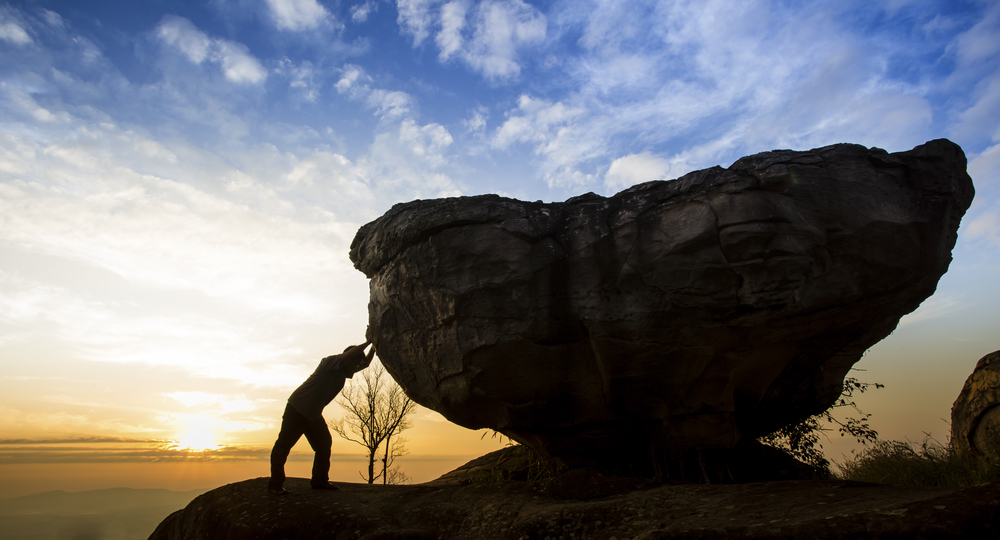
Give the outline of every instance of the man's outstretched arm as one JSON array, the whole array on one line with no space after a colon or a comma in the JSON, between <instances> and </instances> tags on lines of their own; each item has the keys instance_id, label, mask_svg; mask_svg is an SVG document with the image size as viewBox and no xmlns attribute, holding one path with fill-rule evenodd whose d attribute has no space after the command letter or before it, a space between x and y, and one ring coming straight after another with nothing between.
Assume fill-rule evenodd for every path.
<instances>
[{"instance_id":1,"label":"man's outstretched arm","mask_svg":"<svg viewBox=\"0 0 1000 540\"><path fill-rule=\"evenodd\" d=\"M353 373L366 368L371 362L374 356L375 350L373 346L371 350L366 356L364 349L371 344L369 340L364 343L348 348L342 355L343 358L341 364L343 368Z\"/></svg>"}]
</instances>

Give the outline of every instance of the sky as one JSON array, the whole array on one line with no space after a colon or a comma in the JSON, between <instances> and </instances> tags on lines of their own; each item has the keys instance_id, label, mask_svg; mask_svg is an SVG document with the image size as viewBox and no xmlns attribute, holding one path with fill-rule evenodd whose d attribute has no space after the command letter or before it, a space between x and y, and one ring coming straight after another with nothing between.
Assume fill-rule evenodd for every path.
<instances>
[{"instance_id":1,"label":"sky","mask_svg":"<svg viewBox=\"0 0 1000 540\"><path fill-rule=\"evenodd\" d=\"M490 193L527 200L561 201L588 191L608 196L634 184L733 162L741 156L779 148L803 150L846 141L898 152L943 136L964 147L978 194L963 221L951 267L934 294L859 362L856 377L887 385L857 400L883 438L947 440L950 406L978 359L1000 345L1000 2L948 0L717 1L329 0L39 0L0 3L0 479L0 498L46 490L126 486L195 489L268 474L264 460L276 435L286 397L324 357L364 340L369 285L347 258L355 231L401 201ZM501 447L498 438L452 425L432 411L420 408L408 436L410 454L398 461L414 481L428 480L471 458ZM355 481L364 463L363 448L335 439L333 480ZM289 474L307 475L308 447L301 443ZM835 435L825 445L835 459L852 448ZM342 414L335 404L326 409L328 419Z\"/></svg>"}]
</instances>

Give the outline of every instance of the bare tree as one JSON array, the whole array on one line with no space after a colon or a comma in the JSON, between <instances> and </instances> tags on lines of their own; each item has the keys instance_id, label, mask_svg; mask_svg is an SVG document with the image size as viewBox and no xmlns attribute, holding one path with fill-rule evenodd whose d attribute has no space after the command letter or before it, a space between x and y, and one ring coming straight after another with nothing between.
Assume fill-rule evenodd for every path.
<instances>
[{"instance_id":1,"label":"bare tree","mask_svg":"<svg viewBox=\"0 0 1000 540\"><path fill-rule=\"evenodd\" d=\"M347 413L339 419L329 422L331 429L343 438L363 446L368 452L368 475L363 477L371 485L379 478L385 483L406 482L406 475L391 466L395 458L405 454L405 440L398 434L413 426L407 417L415 411L416 405L386 373L380 363L376 363L355 375L351 382L346 385L337 401ZM382 450L382 470L376 475L375 464L380 447Z\"/></svg>"}]
</instances>

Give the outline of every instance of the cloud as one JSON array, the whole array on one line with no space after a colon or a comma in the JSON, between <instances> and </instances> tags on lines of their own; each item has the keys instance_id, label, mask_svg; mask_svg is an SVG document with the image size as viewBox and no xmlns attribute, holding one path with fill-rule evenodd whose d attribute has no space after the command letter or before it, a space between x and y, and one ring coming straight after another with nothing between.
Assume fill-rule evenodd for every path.
<instances>
[{"instance_id":1,"label":"cloud","mask_svg":"<svg viewBox=\"0 0 1000 540\"><path fill-rule=\"evenodd\" d=\"M123 278L133 288L161 298L143 310L89 295L87 287L71 289L21 277L7 265L0 272L0 321L5 324L0 341L45 334L54 346L67 347L75 359L160 366L202 377L221 378L253 385L289 388L302 381L311 366L289 365L305 354L297 336L314 326L331 324L364 309L368 292L363 276L352 267L345 254L359 224L374 217L369 205L379 204L357 165L338 153L327 151L281 153L265 146L246 150L258 163L233 152L225 164L205 151L179 142L163 143L106 122L93 126L67 114L64 122L53 126L28 113L22 126L0 135L0 245L9 264L21 253L55 258L71 273L80 267ZM446 144L432 127L417 132L431 158ZM180 310L170 298L184 297ZM250 173L230 165L242 161Z\"/></svg>"},{"instance_id":2,"label":"cloud","mask_svg":"<svg viewBox=\"0 0 1000 540\"><path fill-rule=\"evenodd\" d=\"M32 39L18 21L15 21L12 13L8 9L0 7L0 40L6 41L15 45L21 46L33 43Z\"/></svg>"},{"instance_id":3,"label":"cloud","mask_svg":"<svg viewBox=\"0 0 1000 540\"><path fill-rule=\"evenodd\" d=\"M406 92L372 88L369 84L372 80L361 67L349 64L344 66L342 76L334 86L338 92L356 100L364 102L368 108L374 109L377 116L389 120L398 119L409 114L416 101Z\"/></svg>"},{"instance_id":4,"label":"cloud","mask_svg":"<svg viewBox=\"0 0 1000 540\"><path fill-rule=\"evenodd\" d=\"M108 443L112 444L131 443L159 443L164 441L156 439L141 439L111 436L84 436L80 437L74 437L47 439L0 439L0 445L23 445L28 444L39 445L62 444L93 444Z\"/></svg>"},{"instance_id":5,"label":"cloud","mask_svg":"<svg viewBox=\"0 0 1000 540\"><path fill-rule=\"evenodd\" d=\"M481 133L485 132L489 115L488 109L482 106L477 106L472 112L470 117L462 121L462 123L468 133Z\"/></svg>"},{"instance_id":6,"label":"cloud","mask_svg":"<svg viewBox=\"0 0 1000 540\"><path fill-rule=\"evenodd\" d=\"M188 408L197 407L215 414L226 414L234 412L249 412L257 410L259 402L271 403L275 400L252 400L241 394L237 395L229 395L215 394L197 391L178 391L165 393L163 395L178 402Z\"/></svg>"},{"instance_id":7,"label":"cloud","mask_svg":"<svg viewBox=\"0 0 1000 540\"><path fill-rule=\"evenodd\" d=\"M917 309L901 318L898 327L901 328L926 321L936 319L962 309L969 305L960 298L951 296L939 296L935 295L923 301Z\"/></svg>"},{"instance_id":8,"label":"cloud","mask_svg":"<svg viewBox=\"0 0 1000 540\"><path fill-rule=\"evenodd\" d=\"M273 20L279 29L291 31L312 30L329 20L331 16L324 6L315 0L266 0Z\"/></svg>"},{"instance_id":9,"label":"cloud","mask_svg":"<svg viewBox=\"0 0 1000 540\"><path fill-rule=\"evenodd\" d=\"M730 162L745 154L778 148L810 148L841 142L854 142L898 152L934 137L935 117L926 86L892 78L888 60L912 54L887 35L876 39L854 34L843 14L829 6L813 6L807 9L781 8L765 1L740 4L711 0L703 2L680 1L668 4L598 1L576 4L546 15L561 33L556 38L579 35L574 53L555 60L569 79L559 82L570 91L549 93L555 99L528 92L505 113L506 121L493 133L492 148L509 151L526 144L537 158L536 169L550 187L568 190L593 189L593 184L606 176L614 160L634 152L637 146L687 171ZM613 177L606 189L617 188L626 180Z\"/></svg>"},{"instance_id":10,"label":"cloud","mask_svg":"<svg viewBox=\"0 0 1000 540\"><path fill-rule=\"evenodd\" d=\"M352 21L356 23L362 23L366 21L371 13L378 10L378 3L372 0L366 0L365 2L355 5L350 8Z\"/></svg>"},{"instance_id":11,"label":"cloud","mask_svg":"<svg viewBox=\"0 0 1000 540\"><path fill-rule=\"evenodd\" d=\"M220 38L213 38L200 31L187 19L171 15L166 15L156 29L156 36L162 41L183 53L188 60L195 64L201 64L207 61L219 65L226 79L239 84L257 84L263 82L267 75L267 71L256 58L251 55L245 45Z\"/></svg>"},{"instance_id":12,"label":"cloud","mask_svg":"<svg viewBox=\"0 0 1000 540\"><path fill-rule=\"evenodd\" d=\"M973 91L974 103L960 113L956 124L952 126L951 131L954 136L960 139L987 140L994 142L1000 142L1000 124L997 123L996 118L1000 117L1000 65L997 70L990 76L981 80Z\"/></svg>"},{"instance_id":13,"label":"cloud","mask_svg":"<svg viewBox=\"0 0 1000 540\"><path fill-rule=\"evenodd\" d=\"M64 257L109 270L129 280L161 288L200 290L208 295L270 311L279 310L305 318L319 316L324 310L305 289L296 294L285 288L300 276L336 266L329 246L321 239L341 231L257 212L173 181L119 173L135 185L108 186L79 197L62 189L18 181L0 185L0 211L7 214L2 220L5 230L0 236L0 241L31 251ZM84 158L71 149L49 148L49 152L61 151L60 159L80 161ZM17 203L26 199L36 203L24 206Z\"/></svg>"},{"instance_id":14,"label":"cloud","mask_svg":"<svg viewBox=\"0 0 1000 540\"><path fill-rule=\"evenodd\" d=\"M1000 4L990 3L980 17L977 23L968 30L957 36L949 48L953 50L960 65L967 66L989 59L995 58L1000 51L1000 41L996 40L997 33L1000 29Z\"/></svg>"},{"instance_id":15,"label":"cloud","mask_svg":"<svg viewBox=\"0 0 1000 540\"><path fill-rule=\"evenodd\" d=\"M610 166L605 176L605 188L610 191L618 191L636 184L653 180L664 179L671 177L676 177L672 172L671 162L648 152L644 152L636 154L631 154L614 160Z\"/></svg>"},{"instance_id":16,"label":"cloud","mask_svg":"<svg viewBox=\"0 0 1000 540\"><path fill-rule=\"evenodd\" d=\"M215 463L227 461L268 461L271 447L252 445L221 445L211 450L193 450L182 448L173 440L163 439L149 441L93 437L76 439L31 441L12 443L5 443L0 440L0 462L8 464L105 463L194 463L200 462ZM289 455L288 462L312 462L314 455L313 451L296 451ZM357 454L336 453L331 455L331 462L358 462Z\"/></svg>"},{"instance_id":17,"label":"cloud","mask_svg":"<svg viewBox=\"0 0 1000 540\"><path fill-rule=\"evenodd\" d=\"M433 8L440 4L440 0L397 0L397 21L403 32L412 35L414 46L419 46L429 35L434 22Z\"/></svg>"},{"instance_id":18,"label":"cloud","mask_svg":"<svg viewBox=\"0 0 1000 540\"><path fill-rule=\"evenodd\" d=\"M289 87L296 90L306 102L313 103L319 98L320 92L320 85L315 81L316 75L312 62L304 61L297 65L287 57L282 59L279 65L278 71L289 78Z\"/></svg>"},{"instance_id":19,"label":"cloud","mask_svg":"<svg viewBox=\"0 0 1000 540\"><path fill-rule=\"evenodd\" d=\"M517 109L508 112L508 118L495 132L490 144L495 148L505 150L519 143L526 143L534 146L533 153L543 158L540 167L549 186L574 189L591 184L595 179L595 175L577 170L579 165L607 151L601 145L603 136L589 132L586 124L590 123L586 109L523 95L519 97Z\"/></svg>"},{"instance_id":20,"label":"cloud","mask_svg":"<svg viewBox=\"0 0 1000 540\"><path fill-rule=\"evenodd\" d=\"M507 82L516 78L521 72L522 53L544 43L547 33L547 18L539 9L520 0L488 0L477 2L469 0L455 0L444 2L437 0L397 0L398 22L403 33L412 35L414 47L421 45L436 29L435 42L439 49L438 60L444 63L456 57L491 81Z\"/></svg>"},{"instance_id":21,"label":"cloud","mask_svg":"<svg viewBox=\"0 0 1000 540\"><path fill-rule=\"evenodd\" d=\"M501 149L505 149L515 143L524 142L549 142L567 132L570 128L571 123L585 114L585 109L568 106L561 102L554 103L524 95L520 95L517 110L509 112L509 118L498 128L492 144Z\"/></svg>"},{"instance_id":22,"label":"cloud","mask_svg":"<svg viewBox=\"0 0 1000 540\"><path fill-rule=\"evenodd\" d=\"M441 10L441 28L434 40L440 49L439 60L444 62L461 51L464 39L461 32L466 26L466 15L469 7L465 1L457 0L445 4Z\"/></svg>"},{"instance_id":23,"label":"cloud","mask_svg":"<svg viewBox=\"0 0 1000 540\"><path fill-rule=\"evenodd\" d=\"M110 304L81 297L78 291L44 284L7 273L0 273L0 305L3 309L0 321L9 326L42 329L52 342L70 345L76 358L98 362L125 363L179 368L197 377L233 380L243 384L265 387L292 388L308 375L309 366L289 365L289 359L301 357L302 351L294 343L294 333L280 338L263 320L223 320L188 312L175 315L141 314L132 306Z\"/></svg>"},{"instance_id":24,"label":"cloud","mask_svg":"<svg viewBox=\"0 0 1000 540\"><path fill-rule=\"evenodd\" d=\"M489 1L480 3L473 17L473 33L466 50L462 56L469 65L481 72L489 79L507 80L516 77L520 72L519 57L518 50L543 43L546 35L546 18L539 10L521 0L508 0L504 1Z\"/></svg>"},{"instance_id":25,"label":"cloud","mask_svg":"<svg viewBox=\"0 0 1000 540\"><path fill-rule=\"evenodd\" d=\"M414 119L407 118L392 128L377 134L366 156L359 160L359 169L365 177L377 179L378 189L386 193L391 193L395 200L459 196L463 192L443 170L449 162L446 153L454 140L447 129L438 124L419 125Z\"/></svg>"},{"instance_id":26,"label":"cloud","mask_svg":"<svg viewBox=\"0 0 1000 540\"><path fill-rule=\"evenodd\" d=\"M982 152L971 159L967 169L969 174L973 179L977 187L991 186L1000 184L1000 144L994 144L986 149Z\"/></svg>"},{"instance_id":27,"label":"cloud","mask_svg":"<svg viewBox=\"0 0 1000 540\"><path fill-rule=\"evenodd\" d=\"M965 227L962 238L966 242L982 242L995 248L1000 250L1000 202L994 201L994 204L989 208L978 213Z\"/></svg>"},{"instance_id":28,"label":"cloud","mask_svg":"<svg viewBox=\"0 0 1000 540\"><path fill-rule=\"evenodd\" d=\"M5 444L22 445L19 451L30 452L31 444L22 442L20 438L8 436L12 434L31 433L35 439L41 434L48 434L43 436L44 440L56 440L56 443L66 439L65 434L78 434L84 431L107 433L147 434L153 431L122 421L120 416L108 418L92 418L80 413L80 408L73 408L73 414L61 411L53 412L40 412L39 402L35 402L32 413L0 404L0 425L4 425L4 431L12 442ZM97 437L98 441L109 438L112 443L116 437ZM137 438L145 439L146 435L141 435ZM39 401L44 403L45 400L43 396Z\"/></svg>"},{"instance_id":29,"label":"cloud","mask_svg":"<svg viewBox=\"0 0 1000 540\"><path fill-rule=\"evenodd\" d=\"M266 461L271 448L262 446L222 446L213 450L195 451L178 448L174 441L163 439L135 439L97 436L56 439L31 439L0 440L0 461L13 464L94 463L202 462L235 461ZM303 460L299 452L292 461ZM340 459L346 459L347 455L340 455Z\"/></svg>"}]
</instances>

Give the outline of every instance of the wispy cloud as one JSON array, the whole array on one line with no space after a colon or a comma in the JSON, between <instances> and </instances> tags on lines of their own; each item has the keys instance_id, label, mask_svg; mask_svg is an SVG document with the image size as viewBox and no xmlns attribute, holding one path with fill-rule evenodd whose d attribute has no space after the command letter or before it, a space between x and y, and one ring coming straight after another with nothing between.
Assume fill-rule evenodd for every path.
<instances>
[{"instance_id":1,"label":"wispy cloud","mask_svg":"<svg viewBox=\"0 0 1000 540\"><path fill-rule=\"evenodd\" d=\"M350 10L352 21L356 23L362 23L366 21L371 13L378 11L378 3L374 0L365 0L364 2L351 6Z\"/></svg>"},{"instance_id":2,"label":"wispy cloud","mask_svg":"<svg viewBox=\"0 0 1000 540\"><path fill-rule=\"evenodd\" d=\"M156 29L156 34L159 39L183 53L188 60L195 64L201 64L207 61L219 65L226 79L236 83L247 84L259 84L267 78L267 71L256 57L250 54L248 48L243 44L220 38L212 38L194 26L188 19L167 14Z\"/></svg>"},{"instance_id":3,"label":"wispy cloud","mask_svg":"<svg viewBox=\"0 0 1000 540\"><path fill-rule=\"evenodd\" d=\"M993 248L1000 249L1000 203L996 203L991 207L981 211L969 222L964 231L963 239L972 242L984 242Z\"/></svg>"},{"instance_id":4,"label":"wispy cloud","mask_svg":"<svg viewBox=\"0 0 1000 540\"><path fill-rule=\"evenodd\" d=\"M397 21L403 32L412 36L414 46L419 46L430 34L435 23L435 16L432 10L442 3L440 0L396 0L398 16Z\"/></svg>"},{"instance_id":5,"label":"wispy cloud","mask_svg":"<svg viewBox=\"0 0 1000 540\"><path fill-rule=\"evenodd\" d=\"M157 142L107 125L74 140L50 143L0 136L0 175L8 179L0 185L0 241L31 251L66 257L114 272L128 279L163 288L200 290L209 296L252 305L268 311L280 310L306 318L324 317L328 308L316 300L314 289L293 290L325 273L354 272L341 254L350 244L356 224L342 225L331 214L307 215L286 202L283 208L273 189L236 170L217 171L230 178L225 191L200 189L188 183L123 167L123 162L141 158L143 167L175 168L178 154ZM321 153L294 160L284 174L291 184L311 181L310 162L323 167L324 188L343 188L338 194L364 198L371 196L344 158ZM344 184L332 183L331 165L343 168ZM187 169L189 181L209 171ZM120 151L132 155L125 160L115 157ZM20 178L47 179L45 184Z\"/></svg>"},{"instance_id":6,"label":"wispy cloud","mask_svg":"<svg viewBox=\"0 0 1000 540\"><path fill-rule=\"evenodd\" d=\"M221 414L236 412L250 412L256 410L261 402L269 403L275 400L252 400L243 395L228 395L208 393L199 391L177 391L165 393L162 395L177 401L186 407L197 407L203 409L210 408L214 412Z\"/></svg>"},{"instance_id":7,"label":"wispy cloud","mask_svg":"<svg viewBox=\"0 0 1000 540\"><path fill-rule=\"evenodd\" d=\"M297 31L314 29L329 21L332 17L328 10L316 0L266 0L273 20L278 28L282 30Z\"/></svg>"},{"instance_id":8,"label":"wispy cloud","mask_svg":"<svg viewBox=\"0 0 1000 540\"><path fill-rule=\"evenodd\" d=\"M899 329L900 328L950 315L959 310L967 307L967 303L960 298L951 296L939 296L935 295L925 300L915 311L902 317L898 325Z\"/></svg>"},{"instance_id":9,"label":"wispy cloud","mask_svg":"<svg viewBox=\"0 0 1000 540\"><path fill-rule=\"evenodd\" d=\"M31 37L17 19L14 13L5 6L0 6L0 39L18 46L34 43Z\"/></svg>"},{"instance_id":10,"label":"wispy cloud","mask_svg":"<svg viewBox=\"0 0 1000 540\"><path fill-rule=\"evenodd\" d=\"M412 36L414 46L419 46L436 30L435 43L439 49L438 59L444 63L456 57L489 80L504 82L517 78L521 71L522 53L544 43L547 31L547 19L540 10L520 0L488 0L477 2L469 0L454 0L446 2L431 0L399 0L397 4L401 29Z\"/></svg>"},{"instance_id":11,"label":"wispy cloud","mask_svg":"<svg viewBox=\"0 0 1000 540\"><path fill-rule=\"evenodd\" d=\"M114 444L157 443L163 443L164 441L157 439L141 439L111 436L83 436L79 437L44 439L30 439L26 438L12 439L0 439L0 445L45 445L68 444L97 444L101 443Z\"/></svg>"},{"instance_id":12,"label":"wispy cloud","mask_svg":"<svg viewBox=\"0 0 1000 540\"><path fill-rule=\"evenodd\" d=\"M451 134L440 124L419 125L413 119L406 119L397 125L376 135L368 155L359 161L359 166L365 176L380 178L380 188L393 191L408 199L460 196L462 192L458 184L441 169L447 164L446 152L453 141Z\"/></svg>"},{"instance_id":13,"label":"wispy cloud","mask_svg":"<svg viewBox=\"0 0 1000 540\"><path fill-rule=\"evenodd\" d=\"M295 345L293 337L276 338L269 329L257 327L260 323L241 324L192 313L173 316L157 315L137 315L129 305L109 306L103 302L79 298L75 292L0 273L0 321L16 326L51 326L52 337L75 348L79 357L96 362L132 363L183 369L198 377L229 379L256 386L293 387L308 374L309 367L289 364L289 360L301 357L302 350Z\"/></svg>"},{"instance_id":14,"label":"wispy cloud","mask_svg":"<svg viewBox=\"0 0 1000 540\"><path fill-rule=\"evenodd\" d=\"M343 69L343 74L334 86L339 93L347 95L366 104L369 108L374 109L376 115L382 118L391 120L400 118L409 114L414 103L413 98L405 92L378 88L373 88L370 84L373 80L361 67L354 65L346 65Z\"/></svg>"},{"instance_id":15,"label":"wispy cloud","mask_svg":"<svg viewBox=\"0 0 1000 540\"><path fill-rule=\"evenodd\" d=\"M78 463L148 463L193 462L254 461L268 461L271 446L241 445L223 445L207 450L194 450L178 447L178 441L167 439L142 439L100 436L54 439L0 439L0 463L18 465L27 464ZM309 462L313 460L313 452L297 451L289 455L289 462ZM330 460L335 462L358 462L358 454L333 453Z\"/></svg>"},{"instance_id":16,"label":"wispy cloud","mask_svg":"<svg viewBox=\"0 0 1000 540\"><path fill-rule=\"evenodd\" d=\"M735 6L728 2L680 2L654 7L642 3L593 2L552 15L561 27L581 29L577 52L561 62L576 88L556 102L525 93L495 133L494 146L505 149L515 142L529 144L549 186L575 190L586 189L601 179L615 161L635 152L620 152L619 147L640 145L671 163L685 163L678 170L719 165L740 155L780 147L809 148L848 140L902 151L931 137L932 112L923 87L891 78L886 71L886 56L904 54L889 43L863 43L840 23L840 13L833 7L822 5L799 9L779 9L768 2L751 2ZM605 185L613 190L624 186L623 176ZM712 119L727 118L721 126Z\"/></svg>"}]
</instances>

